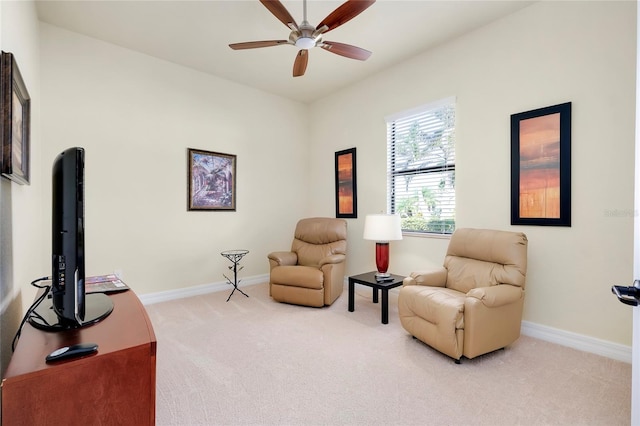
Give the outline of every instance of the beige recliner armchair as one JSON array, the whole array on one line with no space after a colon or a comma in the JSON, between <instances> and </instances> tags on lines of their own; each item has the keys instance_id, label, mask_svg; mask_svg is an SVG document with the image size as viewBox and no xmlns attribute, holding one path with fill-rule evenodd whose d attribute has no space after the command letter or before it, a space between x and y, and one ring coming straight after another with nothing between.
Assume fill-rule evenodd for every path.
<instances>
[{"instance_id":1,"label":"beige recliner armchair","mask_svg":"<svg viewBox=\"0 0 640 426\"><path fill-rule=\"evenodd\" d=\"M299 221L296 227L290 252L273 252L268 255L270 266L270 295L276 301L307 306L320 307L331 304L342 294L344 278L347 241L347 223L344 219L324 218L307 218Z\"/></svg>"},{"instance_id":2,"label":"beige recliner armchair","mask_svg":"<svg viewBox=\"0 0 640 426\"><path fill-rule=\"evenodd\" d=\"M451 238L443 265L423 272L413 272L404 281L398 297L398 307L401 324L411 335L439 351L453 358L459 363L462 356L472 358L504 347L514 342L520 335L527 261L527 239L525 234L513 232L463 228L455 231Z\"/></svg>"}]
</instances>

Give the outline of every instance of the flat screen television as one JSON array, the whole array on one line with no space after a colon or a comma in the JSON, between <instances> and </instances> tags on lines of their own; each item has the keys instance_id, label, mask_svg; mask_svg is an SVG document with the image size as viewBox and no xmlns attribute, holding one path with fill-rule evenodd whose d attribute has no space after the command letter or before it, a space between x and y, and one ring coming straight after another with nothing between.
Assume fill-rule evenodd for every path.
<instances>
[{"instance_id":1,"label":"flat screen television","mask_svg":"<svg viewBox=\"0 0 640 426\"><path fill-rule=\"evenodd\" d=\"M74 147L65 150L55 158L52 170L52 261L51 294L35 311L36 315L30 316L30 322L36 327L49 330L77 328L92 324L111 314L113 305L109 297L101 293L85 294L85 242L84 237L85 219L84 215L85 193L84 171L85 167L85 152L83 148Z\"/></svg>"}]
</instances>

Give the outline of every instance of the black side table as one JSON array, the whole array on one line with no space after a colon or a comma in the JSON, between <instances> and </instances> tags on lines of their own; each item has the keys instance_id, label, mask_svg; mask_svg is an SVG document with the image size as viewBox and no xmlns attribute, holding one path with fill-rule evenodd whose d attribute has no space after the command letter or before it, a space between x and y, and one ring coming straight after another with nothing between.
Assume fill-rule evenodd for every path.
<instances>
[{"instance_id":1,"label":"black side table","mask_svg":"<svg viewBox=\"0 0 640 426\"><path fill-rule=\"evenodd\" d=\"M354 311L354 307L355 283L372 287L373 291L373 303L378 303L378 290L382 290L381 310L382 308L381 320L383 324L388 324L388 291L393 288L401 286L405 277L397 275L391 274L390 279L386 281L377 281L375 276L376 271L366 273L349 277L348 280L349 287L348 306L349 313Z\"/></svg>"}]
</instances>

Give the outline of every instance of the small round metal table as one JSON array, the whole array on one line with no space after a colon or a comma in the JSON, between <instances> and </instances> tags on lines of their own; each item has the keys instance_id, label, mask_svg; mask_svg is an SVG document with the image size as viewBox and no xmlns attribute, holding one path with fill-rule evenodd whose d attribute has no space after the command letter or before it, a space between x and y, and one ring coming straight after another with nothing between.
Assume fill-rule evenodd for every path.
<instances>
[{"instance_id":1,"label":"small round metal table","mask_svg":"<svg viewBox=\"0 0 640 426\"><path fill-rule=\"evenodd\" d=\"M233 271L233 282L230 278L223 274L223 276L227 279L228 283L234 287L227 300L227 303L233 294L236 290L238 291L247 297L250 297L240 289L238 287L239 281L237 277L238 272L244 268L242 266L238 268L238 264L245 255L249 253L249 250L239 249L234 250L230 250L221 252L221 255L229 259L233 264L227 267Z\"/></svg>"}]
</instances>

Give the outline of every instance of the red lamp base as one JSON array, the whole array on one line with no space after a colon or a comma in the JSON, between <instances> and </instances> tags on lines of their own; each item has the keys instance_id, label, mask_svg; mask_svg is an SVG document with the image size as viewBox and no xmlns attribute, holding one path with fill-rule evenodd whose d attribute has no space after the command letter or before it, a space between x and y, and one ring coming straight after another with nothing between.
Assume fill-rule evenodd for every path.
<instances>
[{"instance_id":1,"label":"red lamp base","mask_svg":"<svg viewBox=\"0 0 640 426\"><path fill-rule=\"evenodd\" d=\"M376 278L387 278L391 276L387 273L389 262L389 242L376 242L376 265L377 269Z\"/></svg>"}]
</instances>

